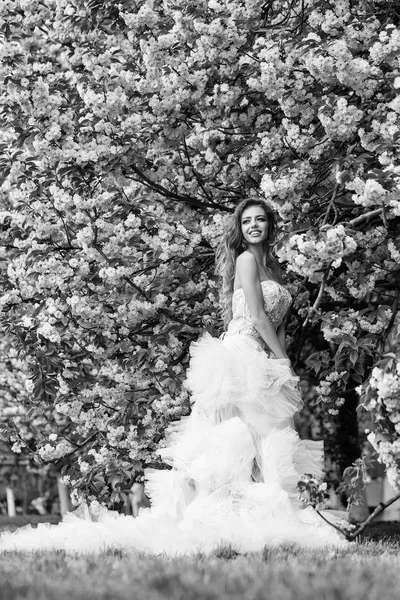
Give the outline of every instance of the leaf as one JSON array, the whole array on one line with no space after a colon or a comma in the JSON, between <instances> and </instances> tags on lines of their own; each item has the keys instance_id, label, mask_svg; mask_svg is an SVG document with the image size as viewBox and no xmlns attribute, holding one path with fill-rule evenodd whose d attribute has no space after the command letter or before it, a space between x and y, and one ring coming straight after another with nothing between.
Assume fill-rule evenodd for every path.
<instances>
[{"instance_id":1,"label":"leaf","mask_svg":"<svg viewBox=\"0 0 400 600\"><path fill-rule=\"evenodd\" d=\"M13 430L9 427L7 425L1 424L0 427L0 439L4 441L10 441L11 436L13 432Z\"/></svg>"},{"instance_id":2,"label":"leaf","mask_svg":"<svg viewBox=\"0 0 400 600\"><path fill-rule=\"evenodd\" d=\"M352 350L349 354L349 356L350 360L353 365L356 363L359 357L358 352L356 350Z\"/></svg>"}]
</instances>

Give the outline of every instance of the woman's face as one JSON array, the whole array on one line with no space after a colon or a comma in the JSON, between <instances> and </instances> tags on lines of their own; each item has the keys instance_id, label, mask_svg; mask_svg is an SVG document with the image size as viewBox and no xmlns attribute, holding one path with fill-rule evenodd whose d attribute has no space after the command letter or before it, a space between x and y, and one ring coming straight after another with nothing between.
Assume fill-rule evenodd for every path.
<instances>
[{"instance_id":1,"label":"woman's face","mask_svg":"<svg viewBox=\"0 0 400 600\"><path fill-rule=\"evenodd\" d=\"M268 218L262 206L250 206L243 211L241 218L241 227L244 240L250 245L259 244L265 242L268 238Z\"/></svg>"}]
</instances>

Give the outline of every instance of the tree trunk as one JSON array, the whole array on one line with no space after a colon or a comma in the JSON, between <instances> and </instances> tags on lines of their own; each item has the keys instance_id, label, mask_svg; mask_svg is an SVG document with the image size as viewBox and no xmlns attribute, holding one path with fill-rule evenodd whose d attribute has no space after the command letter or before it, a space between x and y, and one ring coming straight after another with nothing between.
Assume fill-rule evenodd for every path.
<instances>
[{"instance_id":1,"label":"tree trunk","mask_svg":"<svg viewBox=\"0 0 400 600\"><path fill-rule=\"evenodd\" d=\"M15 499L14 490L12 487L7 487L6 490L7 508L8 516L11 517L15 517L16 515Z\"/></svg>"},{"instance_id":2,"label":"tree trunk","mask_svg":"<svg viewBox=\"0 0 400 600\"><path fill-rule=\"evenodd\" d=\"M397 501L391 505L384 510L381 516L380 520L385 521L398 521L400 518L400 501ZM382 502L387 502L391 498L395 496L398 492L389 484L386 474L382 481Z\"/></svg>"},{"instance_id":3,"label":"tree trunk","mask_svg":"<svg viewBox=\"0 0 400 600\"><path fill-rule=\"evenodd\" d=\"M22 506L23 514L26 515L28 510L28 487L27 483L26 474L21 477L22 497Z\"/></svg>"},{"instance_id":4,"label":"tree trunk","mask_svg":"<svg viewBox=\"0 0 400 600\"><path fill-rule=\"evenodd\" d=\"M360 457L361 453L360 449L358 423L357 413L356 409L358 404L359 398L354 390L347 393L344 405L341 407L338 418L338 427L336 431L336 439L339 451L339 465L341 473L348 467L352 465L355 460ZM351 381L349 386L354 384Z\"/></svg>"},{"instance_id":5,"label":"tree trunk","mask_svg":"<svg viewBox=\"0 0 400 600\"><path fill-rule=\"evenodd\" d=\"M60 504L60 513L62 517L71 510L71 504L69 492L68 488L61 481L61 476L57 474L57 486Z\"/></svg>"},{"instance_id":6,"label":"tree trunk","mask_svg":"<svg viewBox=\"0 0 400 600\"><path fill-rule=\"evenodd\" d=\"M339 413L338 420L338 427L336 431L336 438L339 451L338 455L340 472L342 474L346 468L352 465L355 460L361 456L357 411L357 406L360 399L354 389L357 384L350 379L348 386L349 390L345 397L345 402ZM361 522L367 519L369 515L365 491L362 504L352 506L349 512L349 522Z\"/></svg>"}]
</instances>

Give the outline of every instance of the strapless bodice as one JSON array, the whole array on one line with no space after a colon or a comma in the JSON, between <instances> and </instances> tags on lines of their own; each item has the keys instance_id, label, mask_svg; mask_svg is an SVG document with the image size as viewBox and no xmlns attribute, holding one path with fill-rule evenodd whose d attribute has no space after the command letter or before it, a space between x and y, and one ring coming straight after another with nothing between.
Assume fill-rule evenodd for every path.
<instances>
[{"instance_id":1,"label":"strapless bodice","mask_svg":"<svg viewBox=\"0 0 400 600\"><path fill-rule=\"evenodd\" d=\"M264 308L267 315L270 319L273 326L277 329L282 322L291 303L291 295L282 285L275 281L271 280L266 280L261 282L261 286L264 300ZM260 337L257 331L252 324L251 317L247 304L243 290L240 288L233 293L232 302L232 310L233 316L228 326L227 334L245 334L253 337L260 341Z\"/></svg>"}]
</instances>

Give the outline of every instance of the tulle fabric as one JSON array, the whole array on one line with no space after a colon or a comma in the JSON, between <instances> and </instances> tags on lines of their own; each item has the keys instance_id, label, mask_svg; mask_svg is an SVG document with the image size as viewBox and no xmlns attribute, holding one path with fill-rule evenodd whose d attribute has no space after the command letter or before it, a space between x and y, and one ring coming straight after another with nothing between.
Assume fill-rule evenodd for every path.
<instances>
[{"instance_id":1,"label":"tulle fabric","mask_svg":"<svg viewBox=\"0 0 400 600\"><path fill-rule=\"evenodd\" d=\"M190 416L170 425L166 437L166 446L159 451L164 461L171 466L171 470L147 469L146 474L146 491L151 498L152 508L142 510L136 519L103 509L95 516L84 506L65 517L60 525L39 526L36 530L28 527L0 537L0 550L62 550L79 553L98 552L111 548L174 555L211 551L228 543L240 552L257 551L268 545L295 543L308 547L341 546L345 543L335 530L327 525L312 508L303 508L298 498L296 486L303 473L310 473L320 478L323 473L323 446L321 442L300 440L293 426L293 416L302 406L302 400L296 388L297 378L292 374L287 361L270 358L253 336L240 334L226 335L222 340L206 335L191 346L191 359L186 384L192 395L193 407Z\"/></svg>"}]
</instances>

